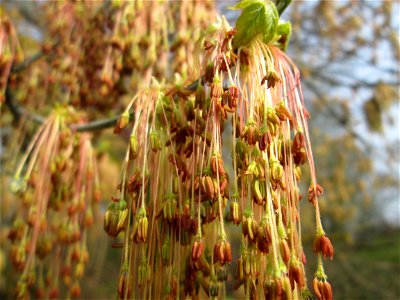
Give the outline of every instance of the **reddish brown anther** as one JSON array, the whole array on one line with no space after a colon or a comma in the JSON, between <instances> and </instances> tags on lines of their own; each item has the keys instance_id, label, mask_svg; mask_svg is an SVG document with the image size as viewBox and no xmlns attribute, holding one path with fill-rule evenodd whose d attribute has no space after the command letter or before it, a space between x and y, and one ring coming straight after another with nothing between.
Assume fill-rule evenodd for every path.
<instances>
[{"instance_id":1,"label":"reddish brown anther","mask_svg":"<svg viewBox=\"0 0 400 300\"><path fill-rule=\"evenodd\" d=\"M54 287L50 290L49 295L49 299L58 299L60 294L60 292L58 288L56 287Z\"/></svg>"},{"instance_id":2,"label":"reddish brown anther","mask_svg":"<svg viewBox=\"0 0 400 300\"><path fill-rule=\"evenodd\" d=\"M258 146L261 151L266 151L268 147L272 140L271 134L268 131L263 133L260 132L258 139Z\"/></svg>"},{"instance_id":3,"label":"reddish brown anther","mask_svg":"<svg viewBox=\"0 0 400 300\"><path fill-rule=\"evenodd\" d=\"M289 266L289 277L292 289L294 289L295 285L294 283L296 282L300 288L303 288L305 284L304 272L303 271L301 267L300 263L291 262Z\"/></svg>"},{"instance_id":4,"label":"reddish brown anther","mask_svg":"<svg viewBox=\"0 0 400 300\"><path fill-rule=\"evenodd\" d=\"M249 145L253 146L256 144L258 137L258 129L255 123L251 122L248 122L250 123L246 125L245 128L244 136Z\"/></svg>"},{"instance_id":5,"label":"reddish brown anther","mask_svg":"<svg viewBox=\"0 0 400 300\"><path fill-rule=\"evenodd\" d=\"M195 235L197 232L199 224L197 218L191 216L188 220L187 223L187 230L189 234Z\"/></svg>"},{"instance_id":6,"label":"reddish brown anther","mask_svg":"<svg viewBox=\"0 0 400 300\"><path fill-rule=\"evenodd\" d=\"M307 261L306 255L305 255L304 251L302 251L301 256L301 258L303 265L306 265Z\"/></svg>"},{"instance_id":7,"label":"reddish brown anther","mask_svg":"<svg viewBox=\"0 0 400 300\"><path fill-rule=\"evenodd\" d=\"M131 277L130 275L128 278L128 272L126 271L122 271L120 274L119 278L118 287L118 295L120 299L130 298L130 290L131 290L129 282L129 277Z\"/></svg>"},{"instance_id":8,"label":"reddish brown anther","mask_svg":"<svg viewBox=\"0 0 400 300\"><path fill-rule=\"evenodd\" d=\"M282 283L282 279L280 278L275 278L272 280L268 280L268 281L264 283L264 295L266 300L282 299L286 299L286 295L283 289Z\"/></svg>"},{"instance_id":9,"label":"reddish brown anther","mask_svg":"<svg viewBox=\"0 0 400 300\"><path fill-rule=\"evenodd\" d=\"M24 234L24 232L26 225L25 225L23 220L22 219L19 219L15 220L8 234L8 237L12 242L21 240Z\"/></svg>"},{"instance_id":10,"label":"reddish brown anther","mask_svg":"<svg viewBox=\"0 0 400 300\"><path fill-rule=\"evenodd\" d=\"M315 207L316 203L317 197L321 196L323 193L323 187L318 184L314 185L316 186L310 186L308 190L309 196L308 194L308 199Z\"/></svg>"},{"instance_id":11,"label":"reddish brown anther","mask_svg":"<svg viewBox=\"0 0 400 300\"><path fill-rule=\"evenodd\" d=\"M140 175L138 171L131 176L131 177L128 182L127 189L129 193L137 192L139 191L141 186L142 186L142 180Z\"/></svg>"},{"instance_id":12,"label":"reddish brown anther","mask_svg":"<svg viewBox=\"0 0 400 300\"><path fill-rule=\"evenodd\" d=\"M229 183L226 177L220 177L220 190L221 194L227 198L229 198Z\"/></svg>"},{"instance_id":13,"label":"reddish brown anther","mask_svg":"<svg viewBox=\"0 0 400 300\"><path fill-rule=\"evenodd\" d=\"M212 199L215 197L215 190L212 178L210 176L206 175L201 178L201 186L202 192Z\"/></svg>"},{"instance_id":14,"label":"reddish brown anther","mask_svg":"<svg viewBox=\"0 0 400 300\"><path fill-rule=\"evenodd\" d=\"M193 261L196 261L200 258L203 253L204 249L204 243L201 239L197 238L196 238L193 244L192 249L192 257Z\"/></svg>"},{"instance_id":15,"label":"reddish brown anther","mask_svg":"<svg viewBox=\"0 0 400 300\"><path fill-rule=\"evenodd\" d=\"M226 173L222 159L216 155L213 155L211 158L211 168L214 174L218 174L217 173L221 176L222 176L226 177Z\"/></svg>"},{"instance_id":16,"label":"reddish brown anther","mask_svg":"<svg viewBox=\"0 0 400 300\"><path fill-rule=\"evenodd\" d=\"M70 294L72 298L79 298L81 295L81 288L78 282L75 282L70 289Z\"/></svg>"},{"instance_id":17,"label":"reddish brown anther","mask_svg":"<svg viewBox=\"0 0 400 300\"><path fill-rule=\"evenodd\" d=\"M232 255L231 246L229 242L225 240L219 240L215 246L214 247L214 263L219 262L222 264L229 263L232 261Z\"/></svg>"},{"instance_id":18,"label":"reddish brown anther","mask_svg":"<svg viewBox=\"0 0 400 300\"><path fill-rule=\"evenodd\" d=\"M322 295L324 300L331 300L333 299L333 295L331 286L329 282L325 281L323 284L322 289Z\"/></svg>"},{"instance_id":19,"label":"reddish brown anther","mask_svg":"<svg viewBox=\"0 0 400 300\"><path fill-rule=\"evenodd\" d=\"M288 264L290 257L290 248L288 244L287 239L286 241L285 239L281 241L280 246L280 247L282 258L286 265Z\"/></svg>"},{"instance_id":20,"label":"reddish brown anther","mask_svg":"<svg viewBox=\"0 0 400 300\"><path fill-rule=\"evenodd\" d=\"M268 225L266 224L264 225L260 225L259 229L258 227L257 241L258 249L259 249L261 253L268 254L269 252L269 248L271 245L272 241L270 229Z\"/></svg>"},{"instance_id":21,"label":"reddish brown anther","mask_svg":"<svg viewBox=\"0 0 400 300\"><path fill-rule=\"evenodd\" d=\"M315 240L313 246L314 252L322 254L325 258L329 256L332 261L334 253L334 249L330 240L326 235L319 235Z\"/></svg>"},{"instance_id":22,"label":"reddish brown anther","mask_svg":"<svg viewBox=\"0 0 400 300\"><path fill-rule=\"evenodd\" d=\"M293 140L292 147L292 151L294 163L297 165L301 165L305 163L307 159L307 157L305 147L305 138L304 134L300 131L298 131L295 135Z\"/></svg>"},{"instance_id":23,"label":"reddish brown anther","mask_svg":"<svg viewBox=\"0 0 400 300\"><path fill-rule=\"evenodd\" d=\"M239 95L239 91L238 88L234 85L233 85L229 87L229 91L228 106L232 109L236 110L238 102Z\"/></svg>"},{"instance_id":24,"label":"reddish brown anther","mask_svg":"<svg viewBox=\"0 0 400 300\"><path fill-rule=\"evenodd\" d=\"M261 83L261 87L267 80L267 88L275 87L276 84L280 82L281 82L281 80L278 74L274 69L273 71L271 71L266 75L262 78Z\"/></svg>"},{"instance_id":25,"label":"reddish brown anther","mask_svg":"<svg viewBox=\"0 0 400 300\"><path fill-rule=\"evenodd\" d=\"M45 293L46 295L45 289L43 287L39 287L36 289L35 296L36 299L40 299L45 298Z\"/></svg>"},{"instance_id":26,"label":"reddish brown anther","mask_svg":"<svg viewBox=\"0 0 400 300\"><path fill-rule=\"evenodd\" d=\"M209 83L212 83L214 78L214 66L211 64L210 64L206 67L205 76L205 81Z\"/></svg>"},{"instance_id":27,"label":"reddish brown anther","mask_svg":"<svg viewBox=\"0 0 400 300\"><path fill-rule=\"evenodd\" d=\"M313 288L318 300L331 300L333 299L333 295L331 285L325 280L319 280L318 278L314 278L313 283Z\"/></svg>"},{"instance_id":28,"label":"reddish brown anther","mask_svg":"<svg viewBox=\"0 0 400 300\"><path fill-rule=\"evenodd\" d=\"M229 241L226 241L225 244L225 250L224 248L225 252L224 251L225 258L225 262L226 262L230 263L232 260L232 254L231 245Z\"/></svg>"},{"instance_id":29,"label":"reddish brown anther","mask_svg":"<svg viewBox=\"0 0 400 300\"><path fill-rule=\"evenodd\" d=\"M249 50L246 49L246 48L242 48L244 49L241 49L239 57L240 63L242 65L250 65L250 57Z\"/></svg>"}]
</instances>

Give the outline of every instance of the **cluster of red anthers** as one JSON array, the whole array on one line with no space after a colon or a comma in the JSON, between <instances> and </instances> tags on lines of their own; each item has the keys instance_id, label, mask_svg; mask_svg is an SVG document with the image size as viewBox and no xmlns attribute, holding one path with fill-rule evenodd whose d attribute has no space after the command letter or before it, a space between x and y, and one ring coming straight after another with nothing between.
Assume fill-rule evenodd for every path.
<instances>
[{"instance_id":1,"label":"cluster of red anthers","mask_svg":"<svg viewBox=\"0 0 400 300\"><path fill-rule=\"evenodd\" d=\"M314 291L319 299L332 299L332 291L322 267L322 257L333 257L333 248L322 227L318 204L322 189L317 183L307 125L308 114L304 106L297 68L276 44L265 44L258 37L245 46L233 49L230 43L236 32L223 21L200 41L204 46L200 54L199 79L194 89L178 88L163 89L157 83L135 95L114 130L120 133L132 120L133 124L118 192L105 215L104 226L108 234L118 239L116 244L123 248L118 294L121 299L142 297L170 299L189 296L197 298L204 294L212 297L225 296L224 282L233 274L235 290L244 287L244 293L251 298L281 299L306 298L310 295L304 270L306 261L301 241L299 203L302 197L299 190L302 166L308 162L312 182L309 192L309 199L316 211L316 239L313 247L318 257L318 268L314 282ZM227 235L235 235L235 229L228 231L224 228L229 222L241 227L241 238L236 241ZM237 261L235 273L230 271L231 261ZM223 148L232 149L231 159L224 153ZM228 165L233 165L233 172L228 172ZM135 112L130 121L130 108Z\"/></svg>"}]
</instances>

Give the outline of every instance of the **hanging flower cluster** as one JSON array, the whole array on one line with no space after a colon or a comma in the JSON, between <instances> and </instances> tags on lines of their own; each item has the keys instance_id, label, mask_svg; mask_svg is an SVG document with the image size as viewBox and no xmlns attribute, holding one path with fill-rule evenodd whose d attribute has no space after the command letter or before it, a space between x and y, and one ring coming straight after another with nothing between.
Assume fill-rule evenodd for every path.
<instances>
[{"instance_id":1,"label":"hanging flower cluster","mask_svg":"<svg viewBox=\"0 0 400 300\"><path fill-rule=\"evenodd\" d=\"M279 17L273 2L243 1L235 8L244 9L233 30L223 19L209 28L199 41L197 68L199 79L185 89L179 86L167 89L155 81L135 96L121 117L115 129L116 133L121 132L132 120L133 125L117 195L112 200L104 216L104 230L116 240L114 246L123 248L118 291L119 298L169 299L208 296L212 298L225 296L224 282L231 276L235 278L235 289L244 287L244 293L252 299L302 299L310 296L304 269L306 261L302 246L299 202L302 198L299 189L302 165L308 163L312 181L307 197L315 209L316 221L316 235L314 246L318 259L318 268L312 286L319 299L332 299L332 290L322 267L322 257L333 258L334 250L322 227L317 198L324 192L317 182L307 124L308 113L304 105L297 68L284 52L291 31L288 23L278 24ZM228 221L241 227L241 245L236 254L225 226ZM231 160L222 152L225 146L233 148ZM228 163L233 165L233 175L228 174ZM230 265L237 256L235 271ZM262 30L250 24L263 24Z\"/></svg>"},{"instance_id":2,"label":"hanging flower cluster","mask_svg":"<svg viewBox=\"0 0 400 300\"><path fill-rule=\"evenodd\" d=\"M18 39L17 33L11 21L2 6L0 8L1 19L0 22L0 71L0 106L5 100L5 91L10 73L12 65L16 62L20 63L23 59L23 55L20 43Z\"/></svg>"},{"instance_id":3,"label":"hanging flower cluster","mask_svg":"<svg viewBox=\"0 0 400 300\"><path fill-rule=\"evenodd\" d=\"M70 296L75 297L80 296L80 286L79 281L82 277L89 258L87 247L87 228L93 224L94 215L100 196L96 162L96 156L91 144L91 138L89 134L76 134L69 129L68 124L79 120L78 116L68 108L58 107L48 118L35 134L19 164L11 188L22 200L8 235L12 243L9 254L10 260L15 268L20 274L16 289L16 298L21 299L29 298L30 290L35 290L37 298L59 298L62 284L68 289Z\"/></svg>"}]
</instances>

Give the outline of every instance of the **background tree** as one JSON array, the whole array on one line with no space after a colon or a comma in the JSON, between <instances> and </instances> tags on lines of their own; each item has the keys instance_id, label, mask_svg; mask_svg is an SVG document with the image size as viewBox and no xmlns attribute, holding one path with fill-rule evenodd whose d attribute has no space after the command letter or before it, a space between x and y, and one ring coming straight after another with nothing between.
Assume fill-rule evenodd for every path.
<instances>
[{"instance_id":1,"label":"background tree","mask_svg":"<svg viewBox=\"0 0 400 300\"><path fill-rule=\"evenodd\" d=\"M302 71L306 98L310 100L312 120L312 137L321 178L320 183L325 189L324 199L321 203L323 213L328 216L323 221L335 233L334 244L338 250L337 263L329 266L333 268L330 274L335 278L336 296L343 299L396 298L399 294L399 287L396 281L399 276L396 266L400 259L394 250L399 248L399 171L399 93L399 55L398 24L399 4L392 1L363 2L359 1L294 1L287 16L292 20L293 30L290 52ZM382 280L369 280L376 274L385 270L392 275Z\"/></svg>"}]
</instances>

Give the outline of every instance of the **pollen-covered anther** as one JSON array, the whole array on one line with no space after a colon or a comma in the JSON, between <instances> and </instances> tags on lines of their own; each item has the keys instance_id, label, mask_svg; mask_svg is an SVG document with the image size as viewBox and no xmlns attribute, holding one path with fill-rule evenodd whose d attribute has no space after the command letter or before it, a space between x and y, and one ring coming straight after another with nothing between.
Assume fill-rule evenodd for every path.
<instances>
[{"instance_id":1,"label":"pollen-covered anther","mask_svg":"<svg viewBox=\"0 0 400 300\"><path fill-rule=\"evenodd\" d=\"M262 182L256 179L257 180L254 180L252 185L253 201L258 204L260 205L264 205L265 201L265 193L266 195L265 188L265 182Z\"/></svg>"},{"instance_id":2,"label":"pollen-covered anther","mask_svg":"<svg viewBox=\"0 0 400 300\"><path fill-rule=\"evenodd\" d=\"M253 241L257 238L258 230L258 224L256 220L251 216L248 217L244 216L243 215L242 226L242 232L245 237L249 237L247 238L251 241Z\"/></svg>"},{"instance_id":3,"label":"pollen-covered anther","mask_svg":"<svg viewBox=\"0 0 400 300\"><path fill-rule=\"evenodd\" d=\"M148 221L146 209L143 207L141 207L138 212L135 220L133 225L133 229L131 237L136 243L142 242L146 242L147 237L148 233Z\"/></svg>"},{"instance_id":4,"label":"pollen-covered anther","mask_svg":"<svg viewBox=\"0 0 400 300\"><path fill-rule=\"evenodd\" d=\"M240 224L241 220L241 216L240 207L239 203L236 201L231 201L230 204L230 220L236 225Z\"/></svg>"}]
</instances>

